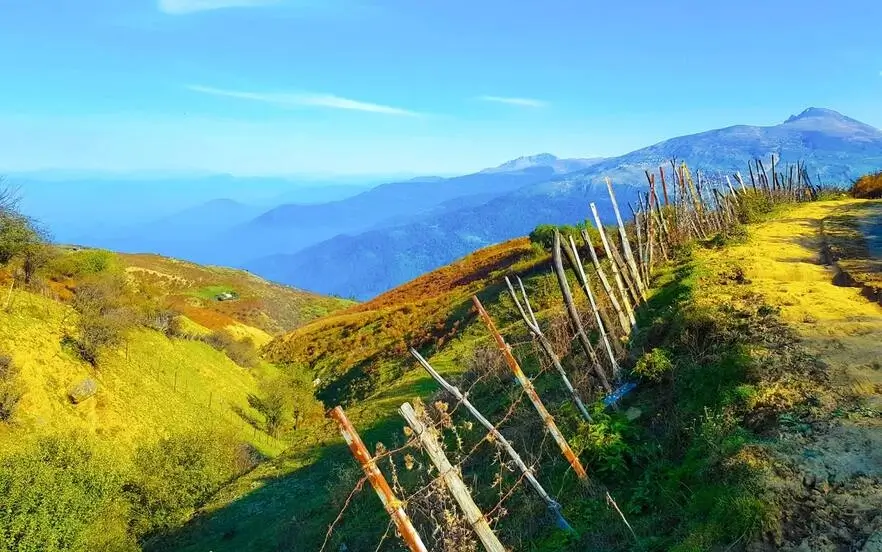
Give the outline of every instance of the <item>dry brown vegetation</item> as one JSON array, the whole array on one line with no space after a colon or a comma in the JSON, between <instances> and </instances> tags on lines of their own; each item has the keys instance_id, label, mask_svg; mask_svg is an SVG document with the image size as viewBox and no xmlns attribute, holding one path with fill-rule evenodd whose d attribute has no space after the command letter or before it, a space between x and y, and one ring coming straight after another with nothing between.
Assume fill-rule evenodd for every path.
<instances>
[{"instance_id":1,"label":"dry brown vegetation","mask_svg":"<svg viewBox=\"0 0 882 552\"><path fill-rule=\"evenodd\" d=\"M882 198L882 171L871 174L865 175L856 180L851 190L854 197L864 199L878 199Z\"/></svg>"},{"instance_id":2,"label":"dry brown vegetation","mask_svg":"<svg viewBox=\"0 0 882 552\"><path fill-rule=\"evenodd\" d=\"M458 261L422 276L374 299L295 330L273 341L264 350L273 362L305 365L324 380L339 380L339 386L334 386L327 392L333 395L344 389L350 399L376 390L383 371L394 376L402 359L407 357L408 347L441 346L455 336L472 317L470 296L475 293L499 282L508 271L525 272L547 261L547 255L536 250L526 238L520 238L480 250ZM397 365L390 369L386 364Z\"/></svg>"}]
</instances>

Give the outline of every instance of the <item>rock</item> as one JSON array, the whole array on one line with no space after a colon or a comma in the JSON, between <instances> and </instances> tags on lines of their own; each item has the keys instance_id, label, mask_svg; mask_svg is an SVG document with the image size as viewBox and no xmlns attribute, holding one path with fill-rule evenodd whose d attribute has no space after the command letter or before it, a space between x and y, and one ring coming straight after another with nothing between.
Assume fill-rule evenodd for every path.
<instances>
[{"instance_id":1,"label":"rock","mask_svg":"<svg viewBox=\"0 0 882 552\"><path fill-rule=\"evenodd\" d=\"M95 379L91 378L86 378L74 386L68 393L69 398L73 404L78 404L93 396L97 393L99 385Z\"/></svg>"}]
</instances>

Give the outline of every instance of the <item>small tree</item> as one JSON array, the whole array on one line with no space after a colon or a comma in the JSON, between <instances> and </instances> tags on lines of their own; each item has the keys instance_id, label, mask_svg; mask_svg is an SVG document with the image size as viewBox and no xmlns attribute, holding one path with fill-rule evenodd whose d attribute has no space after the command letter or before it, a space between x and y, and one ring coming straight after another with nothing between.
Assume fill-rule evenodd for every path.
<instances>
[{"instance_id":1,"label":"small tree","mask_svg":"<svg viewBox=\"0 0 882 552\"><path fill-rule=\"evenodd\" d=\"M120 275L104 275L84 282L76 287L73 300L73 307L80 315L77 324L78 335L77 348L82 358L93 365L97 365L99 352L105 348L118 345L122 342L125 332L132 324L133 314L126 302L127 289L125 279Z\"/></svg>"}]
</instances>

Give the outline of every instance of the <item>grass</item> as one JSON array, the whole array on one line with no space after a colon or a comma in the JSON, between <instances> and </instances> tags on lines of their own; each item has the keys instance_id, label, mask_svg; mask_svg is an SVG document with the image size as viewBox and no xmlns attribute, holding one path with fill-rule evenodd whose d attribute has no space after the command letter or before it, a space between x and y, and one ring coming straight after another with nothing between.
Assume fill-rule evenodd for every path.
<instances>
[{"instance_id":1,"label":"grass","mask_svg":"<svg viewBox=\"0 0 882 552\"><path fill-rule=\"evenodd\" d=\"M837 340L866 327L859 315L871 313L853 289L824 289L831 295L819 304L813 288L829 275L814 260L818 220L840 203L805 204L791 211L756 212L753 216L760 224L732 239L713 241L657 273L650 302L639 312L640 330L631 344L633 361L643 358L644 381L618 412L596 413L593 427L581 426L557 380L545 375L535 385L582 456L592 477L610 488L636 528L644 550L704 550L747 542L763 531L778 533L782 505L766 490L771 463L766 441L776 432L801 431L799 414L814 397L824 397L815 363L796 344L808 316L836 323ZM504 274L521 274L546 328L559 307L556 285L548 270L547 256L520 239L480 252L375 299L300 328L266 346L272 359L319 376L327 406L343 401L370 450L380 440L389 447L401 441L401 423L395 411L402 401L434 396L438 387L408 359L403 346L415 341L436 368L456 382L489 337L468 306L469 295L477 292L531 375L539 368L509 301L499 284ZM331 424L315 429L298 449L236 482L192 524L161 544L177 550L255 550L277 547L316 549L358 478L358 471ZM632 549L631 539L608 508L581 493L558 454L542 450L541 479L565 505L564 513L582 537L568 538L543 524L529 493L517 492L497 530L506 542L531 550ZM335 549L344 541L351 551L373 550L386 524L382 509L368 489L356 495L330 541ZM490 419L498 419L515 395L509 378L474 388L472 398ZM463 468L480 504L494 504L494 460L484 452ZM522 405L507 427L518 449L534 451L539 433L534 413ZM466 443L481 436L461 427L457 430ZM567 360L571 369L584 363L577 354Z\"/></svg>"},{"instance_id":2,"label":"grass","mask_svg":"<svg viewBox=\"0 0 882 552\"><path fill-rule=\"evenodd\" d=\"M172 340L155 331L140 329L130 332L125 346L104 354L99 370L78 359L63 343L64 332L73 324L76 314L67 306L35 294L17 290L9 313L0 311L0 349L11 356L21 371L24 394L18 419L12 426L0 426L0 440L5 448L14 448L44 434L73 432L95 438L105 452L124 462L130 453L138 446L179 431L201 428L205 431L233 432L269 456L278 454L284 445L254 431L233 412L233 406L249 411L247 395L256 391L261 372L273 370L265 365L255 374L238 367L222 353L199 341ZM87 377L96 379L100 385L98 395L74 407L67 397L69 389ZM259 418L259 412L249 412Z\"/></svg>"},{"instance_id":3,"label":"grass","mask_svg":"<svg viewBox=\"0 0 882 552\"><path fill-rule=\"evenodd\" d=\"M219 267L204 266L180 260L145 254L117 254L119 262L144 293L151 296L160 297L169 305L203 326L213 330L235 324L256 328L268 335L280 334L352 305L352 301L323 296L269 282L245 271ZM239 296L234 301L217 301L216 296L224 292L234 292Z\"/></svg>"},{"instance_id":4,"label":"grass","mask_svg":"<svg viewBox=\"0 0 882 552\"><path fill-rule=\"evenodd\" d=\"M217 300L218 296L224 293L230 293L235 292L235 289L227 285L209 285L190 292L191 295L198 298L210 301L211 300Z\"/></svg>"}]
</instances>

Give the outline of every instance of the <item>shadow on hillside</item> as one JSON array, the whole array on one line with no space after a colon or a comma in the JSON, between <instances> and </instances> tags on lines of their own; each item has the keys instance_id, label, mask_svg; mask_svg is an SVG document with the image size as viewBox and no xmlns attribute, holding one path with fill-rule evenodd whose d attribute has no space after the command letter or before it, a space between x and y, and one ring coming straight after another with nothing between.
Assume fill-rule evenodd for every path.
<instances>
[{"instance_id":1,"label":"shadow on hillside","mask_svg":"<svg viewBox=\"0 0 882 552\"><path fill-rule=\"evenodd\" d=\"M181 528L145 545L145 549L151 551L211 551L317 550L321 548L329 526L340 512L362 474L334 427L329 424L326 428L325 442L312 451L276 460L238 482L240 496L216 509L200 513ZM327 550L336 551L346 534L357 534L362 542L345 541L349 551L374 550L386 527L388 519L369 485L365 484L360 491L352 494L352 499L328 544ZM391 445L390 439L401 432L401 422L391 409L390 415L371 424L371 429L362 431L361 436L369 450L373 451L376 444L381 441ZM284 466L301 465L287 472Z\"/></svg>"}]
</instances>

